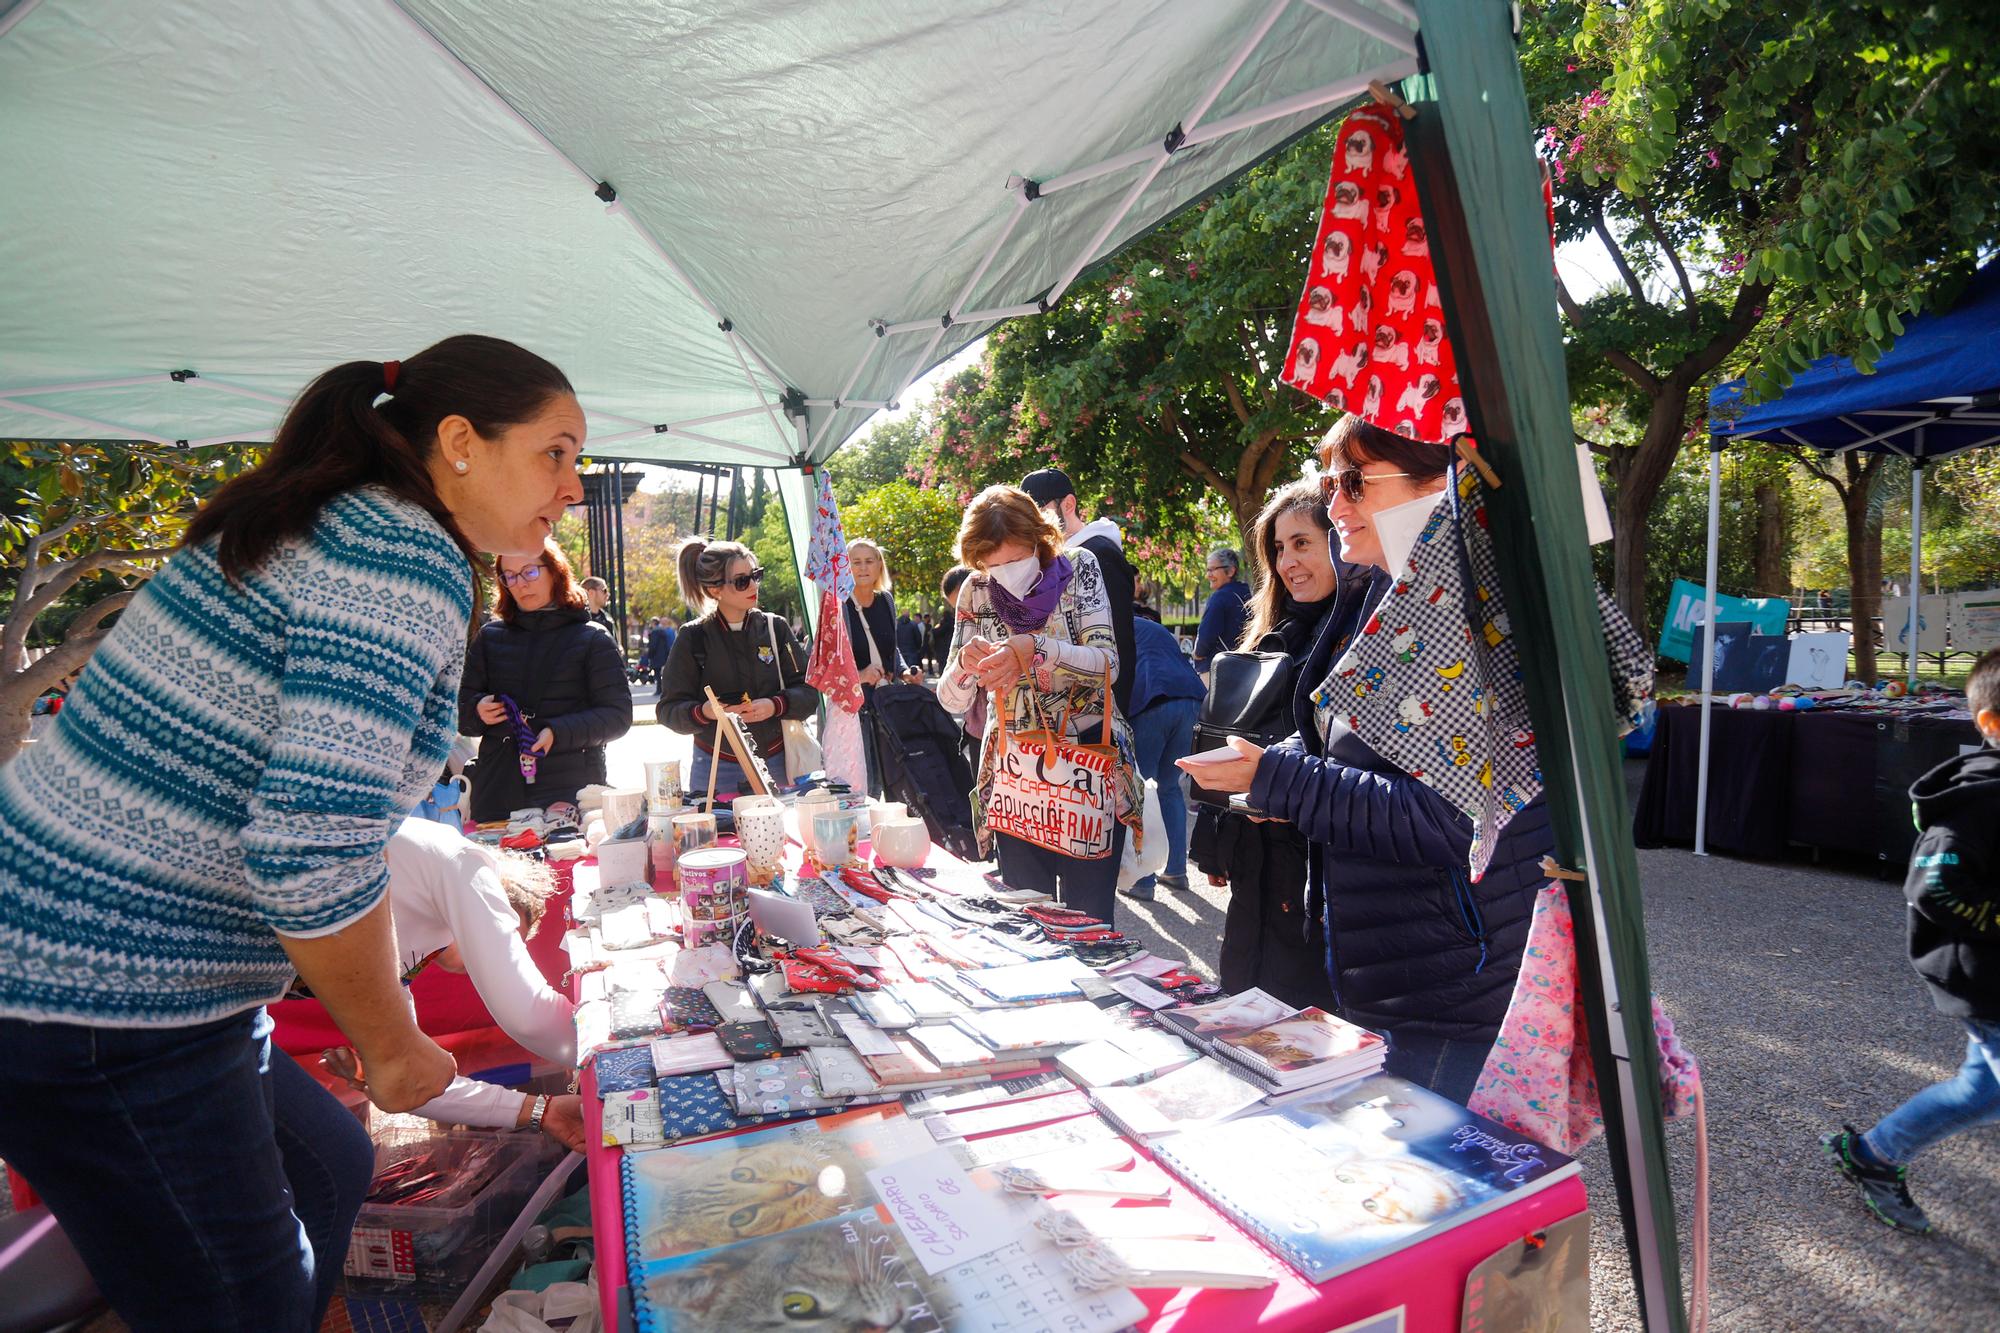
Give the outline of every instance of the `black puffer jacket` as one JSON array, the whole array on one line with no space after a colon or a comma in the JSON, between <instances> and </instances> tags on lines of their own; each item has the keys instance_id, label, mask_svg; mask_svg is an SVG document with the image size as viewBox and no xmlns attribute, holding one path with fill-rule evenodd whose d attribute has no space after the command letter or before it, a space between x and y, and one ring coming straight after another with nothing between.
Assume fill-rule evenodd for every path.
<instances>
[{"instance_id":1,"label":"black puffer jacket","mask_svg":"<svg viewBox=\"0 0 2000 1333\"><path fill-rule=\"evenodd\" d=\"M484 626L468 649L459 697L459 730L480 740L474 779L472 817L481 822L505 819L513 809L573 800L581 787L606 780L605 747L631 728L632 706L622 655L611 637L580 608L552 607L516 613L512 624L495 619ZM479 719L477 705L484 696L505 694L517 702L533 732L548 727L555 735L550 752L538 759L536 780L531 786L522 780L513 728L506 721L490 726Z\"/></svg>"},{"instance_id":2,"label":"black puffer jacket","mask_svg":"<svg viewBox=\"0 0 2000 1333\"><path fill-rule=\"evenodd\" d=\"M1388 585L1380 571L1365 581L1343 586L1294 689L1294 714L1299 732L1265 753L1250 794L1252 804L1292 823L1309 841L1309 889L1324 905L1330 973L1343 1015L1364 1026L1450 1040L1492 1040L1509 1005L1527 934L1542 856L1554 850L1547 807L1539 798L1516 815L1499 839L1488 871L1477 885L1469 882L1470 823L1433 790L1382 758L1350 733L1325 755L1310 696L1327 674L1337 649Z\"/></svg>"},{"instance_id":3,"label":"black puffer jacket","mask_svg":"<svg viewBox=\"0 0 2000 1333\"><path fill-rule=\"evenodd\" d=\"M1935 1005L1944 1015L2000 1022L2000 752L1985 748L1953 758L1922 776L1910 789L1919 836L1912 852L1904 891L1908 905L1908 948L1914 966L1929 988Z\"/></svg>"},{"instance_id":4,"label":"black puffer jacket","mask_svg":"<svg viewBox=\"0 0 2000 1333\"><path fill-rule=\"evenodd\" d=\"M778 708L774 716L749 727L760 754L768 756L783 750L783 719L809 719L819 706L819 692L804 681L807 656L783 619L753 608L740 630L732 630L713 612L683 627L676 637L662 679L656 717L661 724L678 733L691 736L699 749L712 750L716 721L702 710L706 702L704 687L712 688L725 705L742 702L744 697L774 700ZM774 640L777 648L776 661L771 653Z\"/></svg>"}]
</instances>

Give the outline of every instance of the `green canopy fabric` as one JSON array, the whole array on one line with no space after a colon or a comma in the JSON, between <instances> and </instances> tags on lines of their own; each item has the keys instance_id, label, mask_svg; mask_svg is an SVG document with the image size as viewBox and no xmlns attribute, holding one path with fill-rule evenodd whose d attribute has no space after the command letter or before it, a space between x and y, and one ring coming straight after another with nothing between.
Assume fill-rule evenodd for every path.
<instances>
[{"instance_id":1,"label":"green canopy fabric","mask_svg":"<svg viewBox=\"0 0 2000 1333\"><path fill-rule=\"evenodd\" d=\"M453 331L513 337L565 368L591 415L591 456L785 467L820 460L917 376L1011 314L1061 290L1080 271L1355 97L1370 78L1397 79L1415 70L1411 10L1394 0L966 0L962 3L624 0L215 0L137 5L122 0L0 0L0 438L266 439L289 398L316 372L345 359L402 357Z\"/></svg>"}]
</instances>

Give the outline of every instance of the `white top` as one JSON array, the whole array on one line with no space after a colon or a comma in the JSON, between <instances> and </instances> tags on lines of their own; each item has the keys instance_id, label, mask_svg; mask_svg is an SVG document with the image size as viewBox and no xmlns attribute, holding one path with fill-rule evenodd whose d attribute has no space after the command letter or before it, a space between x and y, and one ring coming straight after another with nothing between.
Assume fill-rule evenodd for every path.
<instances>
[{"instance_id":1,"label":"white top","mask_svg":"<svg viewBox=\"0 0 2000 1333\"><path fill-rule=\"evenodd\" d=\"M406 819L387 843L391 909L402 967L407 968L441 948L456 943L466 972L495 1020L511 1039L541 1058L568 1069L575 1066L575 1034L572 1003L550 986L529 954L516 913L508 903L498 875L496 854L436 820ZM528 1095L460 1075L438 1097L416 1109L416 1113L439 1121L495 1128L513 1128Z\"/></svg>"}]
</instances>

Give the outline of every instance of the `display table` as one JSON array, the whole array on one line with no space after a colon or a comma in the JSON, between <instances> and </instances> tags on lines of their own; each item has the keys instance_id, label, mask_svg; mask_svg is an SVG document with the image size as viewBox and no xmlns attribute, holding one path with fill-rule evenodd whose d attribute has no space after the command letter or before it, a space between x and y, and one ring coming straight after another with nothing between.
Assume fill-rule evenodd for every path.
<instances>
[{"instance_id":1,"label":"display table","mask_svg":"<svg viewBox=\"0 0 2000 1333\"><path fill-rule=\"evenodd\" d=\"M1148 1310L1141 1328L1201 1333L1211 1330L1266 1330L1296 1333L1332 1329L1401 1309L1403 1330L1458 1333L1467 1279L1477 1265L1505 1248L1588 1210L1582 1180L1572 1177L1389 1256L1316 1286L1273 1259L1278 1282L1258 1290L1141 1289L1134 1292ZM586 1067L580 1076L598 1286L606 1329L631 1328L631 1297L628 1287L625 1205L621 1195L620 1149L604 1146L602 1101L598 1098L594 1067ZM1257 1244L1219 1212L1215 1215L1226 1235L1252 1245ZM588 887L595 877L595 865L585 864L578 869L579 887ZM1133 1144L1136 1154L1152 1160L1144 1145ZM948 859L948 853L933 849L933 860ZM649 1150L672 1154L676 1146Z\"/></svg>"},{"instance_id":2,"label":"display table","mask_svg":"<svg viewBox=\"0 0 2000 1333\"><path fill-rule=\"evenodd\" d=\"M1924 772L1980 740L1971 721L1895 711L1814 709L1805 713L1712 706L1707 842L1710 851L1759 858L1780 858L1795 846L1856 854L1899 868L1915 840L1907 788ZM1634 823L1634 841L1641 847L1693 844L1698 784L1701 710L1693 705L1661 707Z\"/></svg>"}]
</instances>

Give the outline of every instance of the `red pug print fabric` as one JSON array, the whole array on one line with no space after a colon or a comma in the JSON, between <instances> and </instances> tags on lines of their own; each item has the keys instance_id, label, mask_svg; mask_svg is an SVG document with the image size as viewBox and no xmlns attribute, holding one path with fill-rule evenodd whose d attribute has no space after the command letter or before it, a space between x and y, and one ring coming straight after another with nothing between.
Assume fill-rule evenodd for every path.
<instances>
[{"instance_id":1,"label":"red pug print fabric","mask_svg":"<svg viewBox=\"0 0 2000 1333\"><path fill-rule=\"evenodd\" d=\"M1443 441L1467 430L1466 412L1448 340L1425 228L1411 174L1400 121L1391 109L1370 104L1353 111L1341 126L1306 284L1301 297L1283 379L1333 407L1359 414L1372 424L1418 440Z\"/></svg>"}]
</instances>

